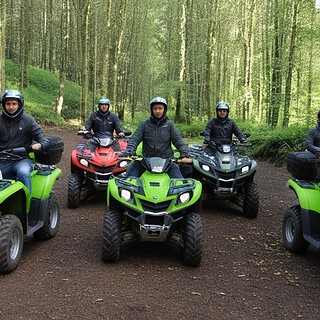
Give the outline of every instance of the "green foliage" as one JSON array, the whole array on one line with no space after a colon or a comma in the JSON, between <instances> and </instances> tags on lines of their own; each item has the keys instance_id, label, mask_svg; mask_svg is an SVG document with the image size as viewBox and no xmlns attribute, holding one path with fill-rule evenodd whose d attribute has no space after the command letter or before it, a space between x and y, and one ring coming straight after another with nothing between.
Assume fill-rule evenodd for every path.
<instances>
[{"instance_id":1,"label":"green foliage","mask_svg":"<svg viewBox=\"0 0 320 320\"><path fill-rule=\"evenodd\" d=\"M294 126L286 128L278 128L273 130L266 126L257 126L255 130L254 129L251 136L248 140L254 145L250 150L250 155L256 158L270 161L280 166L284 164L285 159L288 152L297 151L302 151L305 149L304 142L308 128L305 126Z\"/></svg>"}]
</instances>

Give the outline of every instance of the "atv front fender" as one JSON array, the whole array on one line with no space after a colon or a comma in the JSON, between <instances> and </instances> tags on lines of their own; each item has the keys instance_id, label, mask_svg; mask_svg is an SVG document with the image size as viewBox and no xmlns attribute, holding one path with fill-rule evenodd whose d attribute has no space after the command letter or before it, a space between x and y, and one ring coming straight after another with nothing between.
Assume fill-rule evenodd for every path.
<instances>
[{"instance_id":1,"label":"atv front fender","mask_svg":"<svg viewBox=\"0 0 320 320\"><path fill-rule=\"evenodd\" d=\"M320 213L320 183L317 183L309 181L292 179L288 179L287 185L290 189L294 191L299 201L301 208L307 210L315 212Z\"/></svg>"},{"instance_id":2,"label":"atv front fender","mask_svg":"<svg viewBox=\"0 0 320 320\"><path fill-rule=\"evenodd\" d=\"M32 198L42 199L44 198L48 198L55 182L59 177L62 173L62 171L58 168L54 168L53 170L47 171L39 171L33 176L32 181Z\"/></svg>"}]
</instances>

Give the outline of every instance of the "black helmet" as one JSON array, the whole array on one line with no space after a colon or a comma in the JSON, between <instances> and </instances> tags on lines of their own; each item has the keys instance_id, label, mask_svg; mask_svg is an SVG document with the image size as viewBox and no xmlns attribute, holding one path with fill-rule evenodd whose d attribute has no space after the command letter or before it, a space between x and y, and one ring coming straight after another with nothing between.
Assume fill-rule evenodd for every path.
<instances>
[{"instance_id":1,"label":"black helmet","mask_svg":"<svg viewBox=\"0 0 320 320\"><path fill-rule=\"evenodd\" d=\"M152 115L152 109L153 105L158 104L162 104L164 107L165 112L164 113L168 112L167 111L167 103L166 99L165 99L161 97L157 97L153 98L150 102L150 106L151 113Z\"/></svg>"},{"instance_id":2,"label":"black helmet","mask_svg":"<svg viewBox=\"0 0 320 320\"><path fill-rule=\"evenodd\" d=\"M3 111L6 117L13 119L18 117L23 113L24 103L24 99L22 94L17 90L13 89L8 89L10 90L6 90L2 95L1 100ZM17 111L13 114L8 114L5 108L5 101L6 101L11 99L13 99L18 101L19 107Z\"/></svg>"}]
</instances>

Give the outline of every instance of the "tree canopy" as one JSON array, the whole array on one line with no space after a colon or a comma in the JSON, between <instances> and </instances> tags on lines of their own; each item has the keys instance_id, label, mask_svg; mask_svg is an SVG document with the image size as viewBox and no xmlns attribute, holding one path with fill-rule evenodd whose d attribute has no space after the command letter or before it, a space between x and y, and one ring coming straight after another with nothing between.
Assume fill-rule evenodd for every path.
<instances>
[{"instance_id":1,"label":"tree canopy","mask_svg":"<svg viewBox=\"0 0 320 320\"><path fill-rule=\"evenodd\" d=\"M82 89L79 98L79 109L75 112L83 122L102 95L108 97L120 119L127 117L133 118L137 112L147 110L148 102L155 96L163 96L168 100L170 109L176 121L188 124L209 119L214 115L214 107L221 99L231 106L231 115L242 120L285 127L300 122L306 123L317 116L320 75L316 71L319 64L319 48L320 13L315 0L240 0L236 3L232 0L23 0L0 0L0 86L2 91L6 88L5 59L11 59L19 65L21 72L19 86L21 90L28 86L28 71L30 66L44 69L59 74L60 84L57 88L56 113L63 113L64 80L68 80L79 84Z\"/></svg>"}]
</instances>

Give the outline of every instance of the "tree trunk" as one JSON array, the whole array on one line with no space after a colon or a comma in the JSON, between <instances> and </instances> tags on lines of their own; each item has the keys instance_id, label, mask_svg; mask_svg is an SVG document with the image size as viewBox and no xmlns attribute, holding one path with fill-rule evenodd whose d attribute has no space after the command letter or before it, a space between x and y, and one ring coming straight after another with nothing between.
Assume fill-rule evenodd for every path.
<instances>
[{"instance_id":1,"label":"tree trunk","mask_svg":"<svg viewBox=\"0 0 320 320\"><path fill-rule=\"evenodd\" d=\"M298 4L296 1L293 5L293 14L291 31L290 50L289 48L288 66L287 75L285 89L285 95L283 121L282 126L286 128L289 124L290 113L289 115L290 109L291 93L292 75L294 62L295 48L296 40L297 20L298 8Z\"/></svg>"},{"instance_id":2,"label":"tree trunk","mask_svg":"<svg viewBox=\"0 0 320 320\"><path fill-rule=\"evenodd\" d=\"M0 0L0 93L2 93L5 89L5 58L6 38L6 0Z\"/></svg>"},{"instance_id":3,"label":"tree trunk","mask_svg":"<svg viewBox=\"0 0 320 320\"><path fill-rule=\"evenodd\" d=\"M89 58L88 47L89 25L89 20L90 8L92 0L86 0L84 1L83 12L83 27L82 50L82 73L81 96L80 119L81 124L85 123L86 117L86 108L88 92L88 66Z\"/></svg>"}]
</instances>

